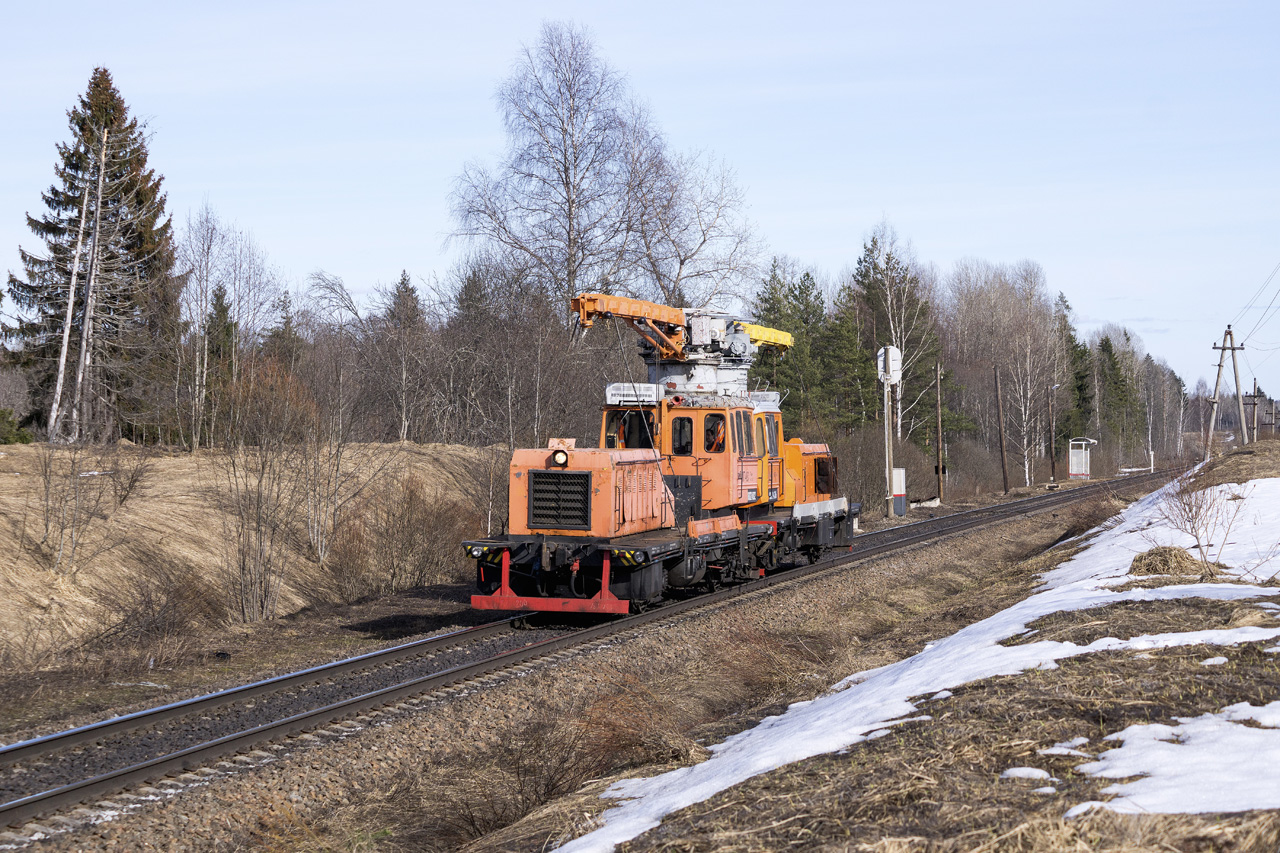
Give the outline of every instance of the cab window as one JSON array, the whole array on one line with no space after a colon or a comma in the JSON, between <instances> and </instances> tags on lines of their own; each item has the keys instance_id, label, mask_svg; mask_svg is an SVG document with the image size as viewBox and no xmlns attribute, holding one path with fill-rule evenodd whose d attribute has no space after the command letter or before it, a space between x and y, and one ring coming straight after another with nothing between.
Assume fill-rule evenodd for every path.
<instances>
[{"instance_id":1,"label":"cab window","mask_svg":"<svg viewBox=\"0 0 1280 853\"><path fill-rule=\"evenodd\" d=\"M688 456L693 453L693 420L689 417L678 417L673 419L671 428L672 450L673 455Z\"/></svg>"},{"instance_id":2,"label":"cab window","mask_svg":"<svg viewBox=\"0 0 1280 853\"><path fill-rule=\"evenodd\" d=\"M769 428L768 433L768 447L770 456L779 456L778 443L779 432L777 415L772 413L768 415Z\"/></svg>"},{"instance_id":3,"label":"cab window","mask_svg":"<svg viewBox=\"0 0 1280 853\"><path fill-rule=\"evenodd\" d=\"M755 420L756 429L755 430L755 442L759 455L765 455L766 441L765 435L764 418L758 416Z\"/></svg>"},{"instance_id":4,"label":"cab window","mask_svg":"<svg viewBox=\"0 0 1280 853\"><path fill-rule=\"evenodd\" d=\"M652 412L635 409L630 410L612 410L607 413L605 424L605 444L607 448L629 449L654 447L656 432Z\"/></svg>"},{"instance_id":5,"label":"cab window","mask_svg":"<svg viewBox=\"0 0 1280 853\"><path fill-rule=\"evenodd\" d=\"M706 452L720 453L725 450L725 437L726 431L725 416L720 413L713 413L705 416L704 421L704 448Z\"/></svg>"},{"instance_id":6,"label":"cab window","mask_svg":"<svg viewBox=\"0 0 1280 853\"><path fill-rule=\"evenodd\" d=\"M814 477L814 488L816 493L823 494L833 494L836 489L836 463L834 458L824 457L815 460Z\"/></svg>"}]
</instances>

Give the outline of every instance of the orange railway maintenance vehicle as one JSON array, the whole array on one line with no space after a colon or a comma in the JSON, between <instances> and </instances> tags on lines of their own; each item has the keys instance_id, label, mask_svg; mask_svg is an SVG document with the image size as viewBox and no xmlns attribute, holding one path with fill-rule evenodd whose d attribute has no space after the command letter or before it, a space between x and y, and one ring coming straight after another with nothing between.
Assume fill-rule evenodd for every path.
<instances>
[{"instance_id":1,"label":"orange railway maintenance vehicle","mask_svg":"<svg viewBox=\"0 0 1280 853\"><path fill-rule=\"evenodd\" d=\"M467 554L476 560L478 593L471 598L476 609L620 614L638 611L679 590L711 587L763 575L783 561L801 557L814 561L827 549L848 544L861 508L836 495L836 460L826 445L784 439L778 392L748 390L747 373L760 348L784 351L792 344L792 335L717 313L682 309L605 294L582 294L571 302L582 328L608 317L630 324L639 335L649 382L607 385L599 448L576 448L574 439L551 439L546 449L515 449L510 466L508 527L506 535L462 543Z\"/></svg>"}]
</instances>

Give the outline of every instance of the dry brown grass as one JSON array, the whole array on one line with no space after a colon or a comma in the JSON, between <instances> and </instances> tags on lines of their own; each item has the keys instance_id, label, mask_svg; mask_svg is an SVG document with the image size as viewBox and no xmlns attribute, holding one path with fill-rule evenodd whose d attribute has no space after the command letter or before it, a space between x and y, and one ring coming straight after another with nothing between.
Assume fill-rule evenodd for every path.
<instances>
[{"instance_id":1,"label":"dry brown grass","mask_svg":"<svg viewBox=\"0 0 1280 853\"><path fill-rule=\"evenodd\" d=\"M623 851L761 851L785 849L952 851L1202 850L1225 851L1273 850L1280 839L1280 815L1262 812L1235 815L1127 817L1098 811L1068 823L1060 817L1070 804L1104 798L1098 790L1111 782L1073 772L1085 758L1040 755L1037 751L1083 735L1091 740L1082 749L1095 753L1106 747L1100 739L1133 723L1172 722L1173 717L1208 712L1237 701L1266 702L1274 700L1278 663L1256 645L1230 649L1195 647L1139 655L1104 654L1063 661L1059 670L1029 673L972 684L927 707L934 720L897 727L891 735L859 745L844 755L823 755L756 778L668 818L661 827L619 848ZM1054 796L1032 792L1044 782L998 778L1012 766L1037 766L1058 779ZM1230 657L1224 667L1200 668L1198 660L1221 653Z\"/></svg>"},{"instance_id":2,"label":"dry brown grass","mask_svg":"<svg viewBox=\"0 0 1280 853\"><path fill-rule=\"evenodd\" d=\"M1108 489L1078 503L1071 514L1071 522L1064 533L1064 539L1073 538L1106 523L1117 516L1132 500L1123 498L1116 490Z\"/></svg>"},{"instance_id":3,"label":"dry brown grass","mask_svg":"<svg viewBox=\"0 0 1280 853\"><path fill-rule=\"evenodd\" d=\"M1268 438L1214 459L1196 474L1195 480L1201 487L1231 483L1244 483L1254 479L1280 477L1280 440Z\"/></svg>"},{"instance_id":4,"label":"dry brown grass","mask_svg":"<svg viewBox=\"0 0 1280 853\"><path fill-rule=\"evenodd\" d=\"M418 473L392 472L387 474L352 506L337 530L325 567L335 599L349 603L374 595L383 595L429 584L458 582L473 576L474 563L466 558L458 543L485 535L485 525L476 506L456 497L436 495Z\"/></svg>"},{"instance_id":5,"label":"dry brown grass","mask_svg":"<svg viewBox=\"0 0 1280 853\"><path fill-rule=\"evenodd\" d=\"M1168 583L1177 583L1217 581L1229 575L1229 568L1219 562L1203 562L1195 558L1183 548L1172 546L1157 546L1135 556L1130 566L1130 574L1138 577L1151 576L1164 576Z\"/></svg>"},{"instance_id":6,"label":"dry brown grass","mask_svg":"<svg viewBox=\"0 0 1280 853\"><path fill-rule=\"evenodd\" d=\"M1043 552L1059 538L1064 526L1080 522L1070 510L1049 525L1027 522L946 545L947 565L920 570L910 582L884 583L871 566L855 599L834 598L798 617L782 607L768 624L727 611L666 664L639 658L626 665L594 670L595 683L588 692L568 696L549 679L535 703L539 710L512 721L485 720L481 728L490 746L463 746L447 757L403 773L388 794L366 796L301 834L281 849L353 849L375 837L378 850L541 850L580 832L584 820L608 805L598 797L607 779L621 773L652 773L703 759L706 743L715 743L785 709L789 702L813 698L841 676L895 660L1023 598L1039 573L1071 555L1069 547ZM521 774L539 768L554 775L547 781L526 780ZM276 824L270 830L274 838L287 839L293 831ZM827 588L819 582L793 595L824 593ZM528 753L553 757L527 767ZM926 556L909 557L926 565Z\"/></svg>"},{"instance_id":7,"label":"dry brown grass","mask_svg":"<svg viewBox=\"0 0 1280 853\"><path fill-rule=\"evenodd\" d=\"M170 453L127 446L87 449L7 445L0 452L0 554L0 583L5 584L7 608L0 612L0 663L12 670L45 667L51 656L110 629L123 613L114 610L122 594L155 585L146 563L158 561L194 583L222 589L227 525L212 453ZM444 495L468 510L470 519L485 515L489 499L484 474L497 450L429 445L397 447L398 471L420 479L420 496L431 502ZM282 614L333 598L327 579L307 550L302 532L290 537L280 607ZM73 560L64 545L62 561L55 563L58 519L64 519L65 542L76 532L80 544ZM351 464L362 464L368 454L388 452L382 447L351 449ZM46 537L46 518L53 513L51 535ZM449 542L448 559L455 559L456 542Z\"/></svg>"},{"instance_id":8,"label":"dry brown grass","mask_svg":"<svg viewBox=\"0 0 1280 853\"><path fill-rule=\"evenodd\" d=\"M1190 630L1235 628L1247 625L1275 625L1275 620L1267 611L1247 603L1184 598L1164 601L1129 601L1087 610L1053 613L1029 624L1027 633L1005 641L1002 645L1011 646L1045 641L1068 642L1083 645L1108 637L1127 639L1143 635L1182 632Z\"/></svg>"}]
</instances>

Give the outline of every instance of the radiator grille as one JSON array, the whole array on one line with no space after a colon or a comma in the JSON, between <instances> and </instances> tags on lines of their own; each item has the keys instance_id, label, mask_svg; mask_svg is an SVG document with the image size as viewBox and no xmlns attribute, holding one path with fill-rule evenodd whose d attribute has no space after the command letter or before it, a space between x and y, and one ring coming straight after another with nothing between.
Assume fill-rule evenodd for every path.
<instances>
[{"instance_id":1,"label":"radiator grille","mask_svg":"<svg viewBox=\"0 0 1280 853\"><path fill-rule=\"evenodd\" d=\"M529 529L590 529L590 507L591 473L586 471L535 471L529 471Z\"/></svg>"}]
</instances>

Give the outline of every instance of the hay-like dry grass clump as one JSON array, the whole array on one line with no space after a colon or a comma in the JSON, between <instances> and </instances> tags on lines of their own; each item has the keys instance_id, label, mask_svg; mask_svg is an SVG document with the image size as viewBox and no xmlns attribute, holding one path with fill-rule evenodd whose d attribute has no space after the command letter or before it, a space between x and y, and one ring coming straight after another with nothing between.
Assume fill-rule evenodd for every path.
<instances>
[{"instance_id":1,"label":"hay-like dry grass clump","mask_svg":"<svg viewBox=\"0 0 1280 853\"><path fill-rule=\"evenodd\" d=\"M1134 557L1130 567L1130 574L1136 576L1166 576L1176 582L1185 582L1193 580L1201 582L1216 581L1228 576L1229 568L1222 563L1198 560L1185 549L1177 546L1157 546Z\"/></svg>"}]
</instances>

